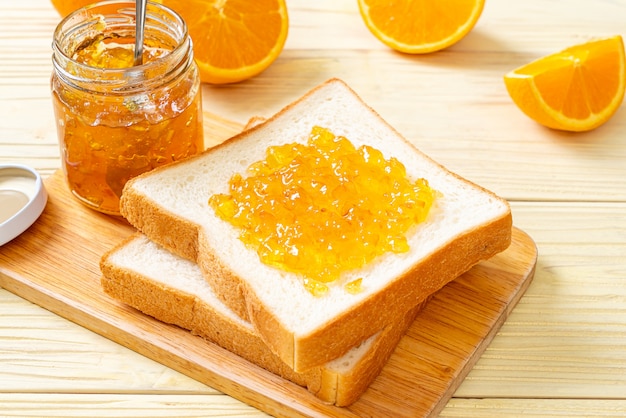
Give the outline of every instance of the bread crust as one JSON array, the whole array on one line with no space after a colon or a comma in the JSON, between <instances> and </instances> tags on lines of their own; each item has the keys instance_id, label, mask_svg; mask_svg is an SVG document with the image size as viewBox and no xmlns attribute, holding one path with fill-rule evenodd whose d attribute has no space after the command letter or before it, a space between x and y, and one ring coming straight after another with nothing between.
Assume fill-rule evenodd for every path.
<instances>
[{"instance_id":1,"label":"bread crust","mask_svg":"<svg viewBox=\"0 0 626 418\"><path fill-rule=\"evenodd\" d=\"M299 372L318 366L342 355L365 338L399 320L407 312L433 293L477 263L507 249L511 240L512 217L509 209L499 217L464 233L416 264L407 268L403 274L390 282L386 287L336 316L316 330L306 335L296 335L284 325L279 317L261 301L245 279L240 277L225 264L220 261L201 231L187 220L159 208L157 204L136 191L132 185L146 175L142 175L127 183L122 197L121 211L128 221L153 240L175 253L198 263L221 300L241 317L252 322L267 345L289 366ZM248 134L273 122L304 99L330 83L343 82L332 78L262 123L255 125L205 153L213 152L235 141L244 141ZM351 93L405 144L411 144L353 92ZM466 185L471 183L434 162L427 156L422 156ZM475 188L501 202L505 202L490 192L472 184ZM203 157L203 153L174 164L183 164L187 161ZM158 168L147 174L152 175L161 170L166 170L172 165Z\"/></svg>"},{"instance_id":2,"label":"bread crust","mask_svg":"<svg viewBox=\"0 0 626 418\"><path fill-rule=\"evenodd\" d=\"M120 267L109 261L109 256L136 237L132 236L105 254L101 259L100 268L102 273L101 286L108 295L134 308L163 322L176 325L217 344L226 349L282 377L302 386L310 386L311 391L320 391L322 368L313 368L304 373L296 373L270 351L254 332L218 314L210 307L192 295L155 281L132 270Z\"/></svg>"},{"instance_id":3,"label":"bread crust","mask_svg":"<svg viewBox=\"0 0 626 418\"><path fill-rule=\"evenodd\" d=\"M306 388L323 401L340 406L348 406L357 400L365 391L380 372L393 352L397 344L426 302L422 303L406 313L398 322L390 325L380 332L364 356L349 369L341 370L332 364L312 368L302 373L297 373L288 366L265 345L260 337L251 329L222 315L209 304L193 295L162 283L137 271L116 264L111 257L116 251L123 251L124 247L140 236L137 234L126 239L103 255L100 264L102 273L101 284L104 291L112 297L134 308L163 322L176 325L212 342L269 371Z\"/></svg>"},{"instance_id":4,"label":"bread crust","mask_svg":"<svg viewBox=\"0 0 626 418\"><path fill-rule=\"evenodd\" d=\"M139 193L134 193L130 188L127 192L122 194L120 201L120 209L122 216L128 220L133 226L149 237L158 237L158 244L175 254L188 260L197 261L199 252L199 239L200 227L184 218L176 214L163 209L147 197Z\"/></svg>"},{"instance_id":5,"label":"bread crust","mask_svg":"<svg viewBox=\"0 0 626 418\"><path fill-rule=\"evenodd\" d=\"M294 355L293 364L298 366L297 370L306 370L314 365L329 361L342 355L347 351L345 347L352 347L362 340L362 336L369 336L388 325L398 321L398 316L408 311L482 260L487 259L507 248L511 241L511 231L512 219L510 214L476 231L464 235L451 243L448 247L434 253L393 282L386 288L336 317L323 328L314 333L301 337L295 341L292 334L283 328L279 320L252 293L247 299L249 316L256 329L262 329L267 333L266 340L277 342L274 349L284 349L277 354L284 359ZM298 353L305 353L301 358L296 357ZM290 341L294 341L294 348L289 346Z\"/></svg>"}]
</instances>

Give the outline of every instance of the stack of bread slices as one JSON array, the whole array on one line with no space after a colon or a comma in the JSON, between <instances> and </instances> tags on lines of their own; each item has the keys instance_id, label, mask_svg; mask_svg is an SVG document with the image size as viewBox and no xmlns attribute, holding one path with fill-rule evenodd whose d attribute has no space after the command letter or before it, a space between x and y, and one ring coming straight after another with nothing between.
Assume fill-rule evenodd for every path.
<instances>
[{"instance_id":1,"label":"stack of bread slices","mask_svg":"<svg viewBox=\"0 0 626 418\"><path fill-rule=\"evenodd\" d=\"M121 201L121 213L139 232L106 253L101 260L102 285L106 293L162 321L175 324L203 337L268 370L307 388L322 400L344 407L357 400L379 373L418 312L435 292L476 264L506 249L511 241L512 220L509 206L505 200L449 171L415 148L368 106L342 80L332 79L316 87L269 119L257 123L225 142L198 155L139 176L127 183ZM228 192L229 179L236 173L244 175L251 164L264 159L269 146L297 142L306 143L313 126L320 126L349 139L355 146L368 145L403 163L409 178L424 178L439 194L426 220L412 228L407 235L410 251L403 253L387 253L331 284L326 294L317 297L302 286L302 277L262 263L257 253L239 240L239 230L217 216L207 202L211 195ZM362 290L356 293L347 291L344 284L356 277L362 278Z\"/></svg>"}]
</instances>

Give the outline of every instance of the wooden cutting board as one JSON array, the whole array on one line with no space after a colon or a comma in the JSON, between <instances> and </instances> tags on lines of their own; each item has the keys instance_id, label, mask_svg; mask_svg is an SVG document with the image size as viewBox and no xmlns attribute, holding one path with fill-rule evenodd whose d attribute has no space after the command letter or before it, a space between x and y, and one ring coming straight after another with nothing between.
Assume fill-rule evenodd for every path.
<instances>
[{"instance_id":1,"label":"wooden cutting board","mask_svg":"<svg viewBox=\"0 0 626 418\"><path fill-rule=\"evenodd\" d=\"M495 335L532 280L537 256L536 244L525 232L515 228L511 248L488 261L482 263L441 290L420 314L381 373L359 401L344 409L322 403L305 389L282 379L180 328L162 323L114 300L103 293L100 287L99 259L101 254L135 231L124 220L110 217L85 208L70 195L60 170L45 181L49 197L48 204L39 220L22 235L0 248L0 286L24 298L148 357L273 415L282 416L384 417L430 417L439 413ZM209 116L207 128L215 144L234 132L235 125Z\"/></svg>"}]
</instances>

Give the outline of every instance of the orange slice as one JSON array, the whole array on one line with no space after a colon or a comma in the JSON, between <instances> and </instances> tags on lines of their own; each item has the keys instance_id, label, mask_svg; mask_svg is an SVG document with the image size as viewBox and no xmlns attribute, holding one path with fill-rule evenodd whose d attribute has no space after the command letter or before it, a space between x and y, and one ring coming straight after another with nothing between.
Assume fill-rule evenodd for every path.
<instances>
[{"instance_id":1,"label":"orange slice","mask_svg":"<svg viewBox=\"0 0 626 418\"><path fill-rule=\"evenodd\" d=\"M95 2L97 0L51 0L51 3L57 11L62 18L68 15L72 12L78 9L87 5Z\"/></svg>"},{"instance_id":2,"label":"orange slice","mask_svg":"<svg viewBox=\"0 0 626 418\"><path fill-rule=\"evenodd\" d=\"M285 0L160 0L163 4L177 11L187 23L190 35L194 44L194 56L199 68L202 81L215 84L232 83L247 79L259 74L273 63L282 51L288 32L288 16Z\"/></svg>"},{"instance_id":3,"label":"orange slice","mask_svg":"<svg viewBox=\"0 0 626 418\"><path fill-rule=\"evenodd\" d=\"M454 44L467 35L475 25L481 14L486 0L414 0L410 1L392 0L358 0L360 11L365 24L372 33L382 42L392 48L402 52L415 54L432 52L446 48Z\"/></svg>"},{"instance_id":4,"label":"orange slice","mask_svg":"<svg viewBox=\"0 0 626 418\"><path fill-rule=\"evenodd\" d=\"M615 36L610 38L594 40L568 48L560 52L546 56L514 70L504 76L504 81L509 94L515 103L524 113L537 122L551 128L568 131L588 131L601 125L611 118L623 101L626 85L626 70L624 48L621 36Z\"/></svg>"}]
</instances>

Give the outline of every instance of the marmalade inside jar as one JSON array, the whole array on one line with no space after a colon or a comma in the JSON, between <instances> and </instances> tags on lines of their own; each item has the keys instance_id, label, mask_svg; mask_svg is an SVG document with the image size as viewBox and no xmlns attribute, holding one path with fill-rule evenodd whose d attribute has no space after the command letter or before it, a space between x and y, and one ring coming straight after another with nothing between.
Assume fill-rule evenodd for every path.
<instances>
[{"instance_id":1,"label":"marmalade inside jar","mask_svg":"<svg viewBox=\"0 0 626 418\"><path fill-rule=\"evenodd\" d=\"M312 129L307 144L293 143L268 148L266 158L251 165L248 178L236 173L229 181L229 193L212 195L208 200L218 217L240 229L240 239L256 251L263 263L303 276L305 288L315 295L321 295L328 291L327 284L338 279L344 272L362 267L377 257L388 252L401 253L409 250L406 235L410 228L425 220L437 194L424 179L410 180L402 163L393 157L386 159L380 151L370 146L355 147L347 138L335 135L328 129L316 126ZM352 294L361 291L362 277L345 284L346 290Z\"/></svg>"},{"instance_id":2,"label":"marmalade inside jar","mask_svg":"<svg viewBox=\"0 0 626 418\"><path fill-rule=\"evenodd\" d=\"M66 84L54 75L52 80L53 100L64 169L71 192L88 206L108 214L119 214L119 201L124 185L129 179L154 168L200 152L204 147L202 120L201 92L195 67L160 85L149 79L145 83L153 87L130 93L122 87L112 91L104 91L96 78L92 83L99 88L95 91L90 91ZM78 46L72 55L74 61L94 68L113 69L133 68L134 38L128 37L99 35ZM169 54L174 47L153 39L144 48L143 63L150 64ZM71 67L67 69L71 74L78 67Z\"/></svg>"},{"instance_id":3,"label":"marmalade inside jar","mask_svg":"<svg viewBox=\"0 0 626 418\"><path fill-rule=\"evenodd\" d=\"M120 68L131 68L134 64L134 39L129 37L112 37L101 34L79 46L74 53L73 57L76 62L97 68L107 68L111 69ZM165 47L153 46L154 42L149 40L149 44L143 49L142 63L149 63L167 54L171 47Z\"/></svg>"}]
</instances>

